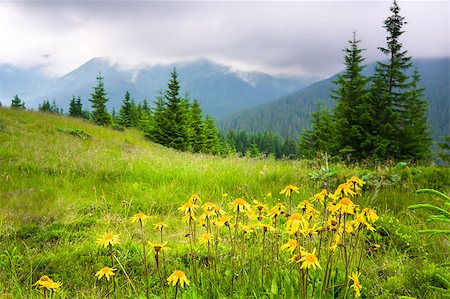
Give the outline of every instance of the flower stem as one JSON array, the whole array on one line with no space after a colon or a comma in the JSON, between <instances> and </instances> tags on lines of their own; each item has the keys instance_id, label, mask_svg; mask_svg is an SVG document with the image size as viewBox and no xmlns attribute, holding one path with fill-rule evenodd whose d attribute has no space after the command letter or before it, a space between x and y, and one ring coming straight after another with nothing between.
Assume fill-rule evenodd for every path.
<instances>
[{"instance_id":1,"label":"flower stem","mask_svg":"<svg viewBox=\"0 0 450 299\"><path fill-rule=\"evenodd\" d=\"M149 298L149 278L147 264L146 250L144 234L142 221L140 218L139 220L141 232L141 236L143 251L144 272L145 274L146 292L146 297Z\"/></svg>"}]
</instances>

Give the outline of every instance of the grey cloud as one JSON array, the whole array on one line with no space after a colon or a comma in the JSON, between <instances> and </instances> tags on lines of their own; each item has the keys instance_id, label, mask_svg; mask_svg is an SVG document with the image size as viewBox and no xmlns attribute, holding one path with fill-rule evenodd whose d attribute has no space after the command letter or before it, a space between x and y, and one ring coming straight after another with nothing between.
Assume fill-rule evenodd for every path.
<instances>
[{"instance_id":1,"label":"grey cloud","mask_svg":"<svg viewBox=\"0 0 450 299\"><path fill-rule=\"evenodd\" d=\"M61 64L65 59L80 62L89 55L108 56L131 61L136 64L200 57L207 57L233 63L236 68L240 67L278 73L305 74L327 76L342 68L343 54L341 50L345 47L354 30L358 31L368 62L383 58L376 48L385 44L385 33L382 27L383 21L389 14L390 1L327 1L271 2L165 2L83 1L51 2L22 2L12 4L23 22L36 22L36 34L42 34L44 43L52 40L64 41L66 48L51 47L44 53L50 55L48 59L60 59L52 64L59 72L69 71ZM422 56L449 56L448 2L410 2L404 1L399 3L409 23L405 29L404 43L412 55ZM42 44L39 49L45 48Z\"/></svg>"}]
</instances>

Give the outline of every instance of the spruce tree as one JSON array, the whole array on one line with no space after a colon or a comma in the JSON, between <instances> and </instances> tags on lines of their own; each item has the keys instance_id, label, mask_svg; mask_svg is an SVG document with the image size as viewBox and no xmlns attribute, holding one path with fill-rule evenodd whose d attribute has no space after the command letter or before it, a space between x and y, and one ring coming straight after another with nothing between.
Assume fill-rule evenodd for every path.
<instances>
[{"instance_id":1,"label":"spruce tree","mask_svg":"<svg viewBox=\"0 0 450 299\"><path fill-rule=\"evenodd\" d=\"M171 78L168 84L168 88L164 91L164 98L166 102L166 108L164 111L165 126L164 131L167 141L166 146L180 150L185 151L190 149L188 122L188 112L185 104L179 94L180 88L178 77L175 67L171 74Z\"/></svg>"},{"instance_id":2,"label":"spruce tree","mask_svg":"<svg viewBox=\"0 0 450 299\"><path fill-rule=\"evenodd\" d=\"M52 112L51 106L49 101L48 100L44 100L42 104L39 104L38 109L38 111L47 112Z\"/></svg>"},{"instance_id":3,"label":"spruce tree","mask_svg":"<svg viewBox=\"0 0 450 299\"><path fill-rule=\"evenodd\" d=\"M75 104L76 109L75 111L76 117L83 117L83 109L81 101L81 97L79 96L78 95L76 102L76 106Z\"/></svg>"},{"instance_id":4,"label":"spruce tree","mask_svg":"<svg viewBox=\"0 0 450 299\"><path fill-rule=\"evenodd\" d=\"M94 87L94 91L91 95L89 100L92 104L92 110L91 116L92 120L95 124L103 126L107 126L111 125L111 116L107 111L106 104L108 100L106 92L104 88L103 78L100 74L97 78L97 86Z\"/></svg>"},{"instance_id":5,"label":"spruce tree","mask_svg":"<svg viewBox=\"0 0 450 299\"><path fill-rule=\"evenodd\" d=\"M132 111L130 96L130 92L126 91L119 113L119 122L121 126L126 127L132 127L133 125L131 117L131 109Z\"/></svg>"},{"instance_id":6,"label":"spruce tree","mask_svg":"<svg viewBox=\"0 0 450 299\"><path fill-rule=\"evenodd\" d=\"M191 107L190 112L190 123L192 138L191 137L192 147L192 151L196 153L201 152L205 145L205 140L204 123L201 109L198 100L194 100Z\"/></svg>"},{"instance_id":7,"label":"spruce tree","mask_svg":"<svg viewBox=\"0 0 450 299\"><path fill-rule=\"evenodd\" d=\"M77 117L77 113L76 115L77 109L75 96L73 96L69 104L69 116L76 117Z\"/></svg>"},{"instance_id":8,"label":"spruce tree","mask_svg":"<svg viewBox=\"0 0 450 299\"><path fill-rule=\"evenodd\" d=\"M82 105L80 96L79 95L77 99L75 99L75 96L73 96L72 99L69 104L69 116L74 117L83 117Z\"/></svg>"},{"instance_id":9,"label":"spruce tree","mask_svg":"<svg viewBox=\"0 0 450 299\"><path fill-rule=\"evenodd\" d=\"M342 155L350 156L354 160L366 158L367 154L366 142L368 135L365 126L363 115L366 113L365 104L368 95L367 86L368 79L361 73L365 67L362 64L364 60L362 56L363 49L359 47L360 40L356 39L356 32L354 32L352 40L349 41L349 47L344 49L345 55L345 62L346 70L333 82L337 85L337 89L332 92L332 96L337 102L334 110L334 114L336 121L336 137L335 139L336 145Z\"/></svg>"},{"instance_id":10,"label":"spruce tree","mask_svg":"<svg viewBox=\"0 0 450 299\"><path fill-rule=\"evenodd\" d=\"M17 96L19 95L15 95L11 101L11 105L10 107L14 109L25 109L25 103Z\"/></svg>"},{"instance_id":11,"label":"spruce tree","mask_svg":"<svg viewBox=\"0 0 450 299\"><path fill-rule=\"evenodd\" d=\"M203 151L207 153L216 154L220 153L221 149L221 144L217 129L212 118L208 115L205 120L204 123L203 129L205 138L203 149Z\"/></svg>"},{"instance_id":12,"label":"spruce tree","mask_svg":"<svg viewBox=\"0 0 450 299\"><path fill-rule=\"evenodd\" d=\"M317 111L312 113L311 128L305 130L299 135L300 143L300 147L303 156L310 157L314 156L318 152L326 152L330 154L335 154L336 146L334 142L336 132L334 119L328 108L322 104L318 104Z\"/></svg>"},{"instance_id":13,"label":"spruce tree","mask_svg":"<svg viewBox=\"0 0 450 299\"><path fill-rule=\"evenodd\" d=\"M400 38L404 32L402 28L406 23L404 17L400 16L400 8L395 0L390 9L392 13L385 21L383 26L388 32L386 48L379 47L380 51L388 57L388 62L377 62L375 73L372 78L372 83L368 108L371 112L371 123L372 156L380 160L393 159L421 159L429 154L429 134L426 126L421 127L415 126L414 134L408 131L408 122L412 113L423 121L426 109L422 98L423 94L417 89L418 76L409 76L408 71L412 64L406 50L404 50ZM417 136L424 138L421 143ZM421 149L411 150L417 146Z\"/></svg>"},{"instance_id":14,"label":"spruce tree","mask_svg":"<svg viewBox=\"0 0 450 299\"><path fill-rule=\"evenodd\" d=\"M164 100L164 96L161 91L157 97L156 95L155 107L153 113L153 119L152 124L147 131L144 131L146 137L150 138L153 142L161 144L167 146L167 142L168 138L165 131L166 124L165 115L166 104Z\"/></svg>"},{"instance_id":15,"label":"spruce tree","mask_svg":"<svg viewBox=\"0 0 450 299\"><path fill-rule=\"evenodd\" d=\"M399 140L398 140L400 151L399 158L405 160L426 160L430 158L431 154L430 149L432 142L426 115L428 104L426 100L424 100L424 88L419 88L420 75L416 68L411 76L412 82L411 90L405 92L404 97L406 100L402 109L402 113L399 119Z\"/></svg>"}]
</instances>

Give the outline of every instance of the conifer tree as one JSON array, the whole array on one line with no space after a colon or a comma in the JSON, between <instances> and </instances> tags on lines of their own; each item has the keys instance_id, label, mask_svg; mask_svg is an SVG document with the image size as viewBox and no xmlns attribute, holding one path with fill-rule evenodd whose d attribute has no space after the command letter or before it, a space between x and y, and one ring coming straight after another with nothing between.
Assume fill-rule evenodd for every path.
<instances>
[{"instance_id":1,"label":"conifer tree","mask_svg":"<svg viewBox=\"0 0 450 299\"><path fill-rule=\"evenodd\" d=\"M91 95L89 100L92 104L92 108L93 110L91 114L92 120L95 124L103 126L107 126L111 125L111 117L106 108L106 104L108 100L106 92L104 88L103 78L100 74L97 78L97 86L94 87L94 91Z\"/></svg>"},{"instance_id":2,"label":"conifer tree","mask_svg":"<svg viewBox=\"0 0 450 299\"><path fill-rule=\"evenodd\" d=\"M44 100L42 104L39 104L38 109L38 111L47 112L52 112L51 106L49 101L48 100Z\"/></svg>"},{"instance_id":3,"label":"conifer tree","mask_svg":"<svg viewBox=\"0 0 450 299\"><path fill-rule=\"evenodd\" d=\"M77 109L75 96L73 96L69 104L69 116L76 117L77 117L77 113L76 115Z\"/></svg>"},{"instance_id":4,"label":"conifer tree","mask_svg":"<svg viewBox=\"0 0 450 299\"><path fill-rule=\"evenodd\" d=\"M153 113L153 119L152 124L147 131L144 131L146 137L150 138L153 142L158 143L163 145L167 145L167 137L165 131L166 124L164 112L166 108L166 104L164 100L164 96L161 91L157 97L156 95L155 107Z\"/></svg>"},{"instance_id":5,"label":"conifer tree","mask_svg":"<svg viewBox=\"0 0 450 299\"><path fill-rule=\"evenodd\" d=\"M388 32L386 48L379 47L380 51L388 57L388 62L377 62L370 93L369 109L372 113L370 118L373 122L370 127L372 143L372 156L379 159L384 160L391 158L395 160L402 159L421 159L429 154L429 134L427 130L427 126L423 127L416 126L414 134L409 134L407 127L410 111L415 110L415 115L422 120L427 108L419 97L423 95L417 89L418 76L412 78L406 73L412 65L411 60L399 39L404 32L402 28L406 23L400 14L400 9L396 0L394 0L390 9L392 13L385 21L383 26ZM427 137L421 145L415 136ZM416 152L410 150L418 145L421 149Z\"/></svg>"},{"instance_id":6,"label":"conifer tree","mask_svg":"<svg viewBox=\"0 0 450 299\"><path fill-rule=\"evenodd\" d=\"M14 109L25 109L25 103L17 96L19 95L15 95L11 101L11 105L10 107Z\"/></svg>"},{"instance_id":7,"label":"conifer tree","mask_svg":"<svg viewBox=\"0 0 450 299\"><path fill-rule=\"evenodd\" d=\"M164 91L164 96L166 103L166 109L164 110L165 130L167 141L164 145L180 150L185 151L190 149L188 122L188 112L185 104L179 94L180 90L180 86L178 80L178 76L175 67L171 74L171 78L168 84L168 88Z\"/></svg>"},{"instance_id":8,"label":"conifer tree","mask_svg":"<svg viewBox=\"0 0 450 299\"><path fill-rule=\"evenodd\" d=\"M364 60L362 56L363 49L359 48L359 44L361 41L356 38L356 32L354 32L352 40L349 41L349 47L344 49L346 70L333 82L337 85L337 89L332 92L332 96L337 102L334 110L334 114L336 121L336 135L335 141L330 140L330 142L336 142L336 146L342 154L353 157L353 159L359 159L367 157L366 141L368 137L363 115L367 112L365 105L367 98L367 85L368 79L361 73L365 67L362 64Z\"/></svg>"},{"instance_id":9,"label":"conifer tree","mask_svg":"<svg viewBox=\"0 0 450 299\"><path fill-rule=\"evenodd\" d=\"M69 116L76 117L83 117L83 112L82 107L81 98L79 95L77 99L75 99L75 96L73 96L71 102L70 100L69 109Z\"/></svg>"},{"instance_id":10,"label":"conifer tree","mask_svg":"<svg viewBox=\"0 0 450 299\"><path fill-rule=\"evenodd\" d=\"M335 154L335 146L334 141L336 133L334 120L333 116L330 112L327 107L322 104L318 104L318 108L316 112L312 113L311 128L304 130L300 135L300 149L303 155L309 157L314 156L318 152L326 152L330 154Z\"/></svg>"},{"instance_id":11,"label":"conifer tree","mask_svg":"<svg viewBox=\"0 0 450 299\"><path fill-rule=\"evenodd\" d=\"M119 113L119 122L121 126L126 127L131 127L133 126L132 115L131 109L132 111L132 109L130 97L130 92L126 91Z\"/></svg>"},{"instance_id":12,"label":"conifer tree","mask_svg":"<svg viewBox=\"0 0 450 299\"><path fill-rule=\"evenodd\" d=\"M205 139L203 149L203 151L207 153L216 154L220 153L221 149L220 144L220 140L217 129L212 118L208 115L205 120L204 123L204 133Z\"/></svg>"},{"instance_id":13,"label":"conifer tree","mask_svg":"<svg viewBox=\"0 0 450 299\"><path fill-rule=\"evenodd\" d=\"M205 145L205 140L204 123L201 109L198 100L194 100L191 107L190 112L190 123L192 138L191 137L192 147L192 151L196 153L201 152Z\"/></svg>"}]
</instances>

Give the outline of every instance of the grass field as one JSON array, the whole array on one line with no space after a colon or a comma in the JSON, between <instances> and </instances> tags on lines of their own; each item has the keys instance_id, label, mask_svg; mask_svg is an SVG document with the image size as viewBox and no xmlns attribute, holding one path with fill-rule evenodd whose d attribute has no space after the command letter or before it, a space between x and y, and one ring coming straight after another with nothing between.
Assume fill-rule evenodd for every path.
<instances>
[{"instance_id":1,"label":"grass field","mask_svg":"<svg viewBox=\"0 0 450 299\"><path fill-rule=\"evenodd\" d=\"M447 235L421 235L418 230L429 228L449 229L448 224L425 222L431 212L407 209L411 204L428 203L450 210L442 198L429 194L415 194L416 189L431 188L450 194L450 169L436 166L390 165L369 167L329 164L323 159L312 161L283 161L212 156L177 152L149 142L138 131L128 130L122 132L96 126L82 120L42 113L0 109L0 298L174 298L287 298L305 296L319 298L351 298L355 295L351 273L358 269L361 298L450 298L449 244ZM317 215L308 220L318 226L307 237L286 228L290 219L287 212L274 220L268 216L271 208L282 202L288 211L290 199L294 202L294 212L302 213L297 205L321 192L325 183L332 192L353 175L365 180L361 197L351 199L361 208L366 207L375 210L379 218L372 224L376 231L357 229L353 235L340 234L341 240L335 253L329 249L335 235L319 222L330 216L325 208L320 208L320 202L313 203ZM292 256L280 247L291 239L305 245L305 252L312 253L315 247L320 268L299 269L305 260L289 262ZM222 208L230 218L230 226L215 226L200 217L202 206L210 201ZM190 283L182 288L179 283L168 285L167 279L174 270L182 270ZM43 287L33 286L44 274L61 284L54 292ZM247 210L229 204L241 197L258 215L258 204L265 204L259 217L252 217ZM195 214L177 209L188 202L194 193L200 198ZM166 243L169 250L158 256L159 269L156 265L155 253L148 241ZM120 244L98 246L97 240L106 234L119 235ZM115 269L112 279L98 278L95 274L106 265ZM291 198L279 192L289 184L299 187L298 193L293 192ZM338 219L339 224L346 230L346 222L357 216L349 213ZM161 220L166 224L163 239L154 227ZM139 211L150 217L133 223L130 219ZM298 247L291 252L307 257ZM207 241L207 232L214 241ZM252 225L253 232L244 229ZM335 256L330 266L329 256Z\"/></svg>"}]
</instances>

